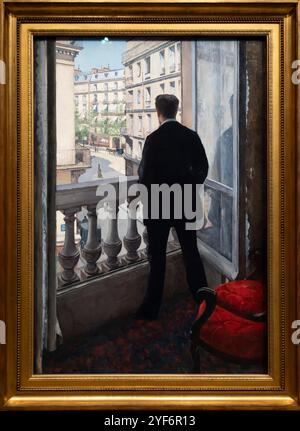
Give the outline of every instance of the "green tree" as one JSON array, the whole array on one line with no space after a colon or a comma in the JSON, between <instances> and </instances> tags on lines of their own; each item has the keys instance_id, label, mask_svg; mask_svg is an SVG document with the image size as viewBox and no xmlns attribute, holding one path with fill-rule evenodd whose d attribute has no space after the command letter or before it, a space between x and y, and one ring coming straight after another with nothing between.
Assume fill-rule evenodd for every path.
<instances>
[{"instance_id":1,"label":"green tree","mask_svg":"<svg viewBox=\"0 0 300 431\"><path fill-rule=\"evenodd\" d=\"M79 113L78 108L76 108L75 111L75 135L76 139L80 140L80 141L89 139L92 132L92 128L98 127L97 126L97 118L98 114L95 110L91 108L87 114L83 117L81 117Z\"/></svg>"},{"instance_id":2,"label":"green tree","mask_svg":"<svg viewBox=\"0 0 300 431\"><path fill-rule=\"evenodd\" d=\"M112 120L104 116L100 117L96 110L91 107L85 117L81 117L76 107L75 114L75 133L76 139L80 141L90 139L91 134L94 133L94 128L99 129L99 134L103 136L121 136L121 129L125 127L126 123L125 119L121 119L120 117L117 117L116 120ZM117 110L118 112L122 112L123 107L120 103Z\"/></svg>"},{"instance_id":3,"label":"green tree","mask_svg":"<svg viewBox=\"0 0 300 431\"><path fill-rule=\"evenodd\" d=\"M80 141L85 140L88 138L89 134L89 130L88 123L86 119L81 117L79 113L77 108L76 107L75 114L75 135L76 139Z\"/></svg>"},{"instance_id":4,"label":"green tree","mask_svg":"<svg viewBox=\"0 0 300 431\"><path fill-rule=\"evenodd\" d=\"M105 135L112 136L120 136L121 132L121 128L125 127L126 122L124 118L123 121L119 116L116 120L112 120L108 118L101 119L100 122L100 128L101 132Z\"/></svg>"}]
</instances>

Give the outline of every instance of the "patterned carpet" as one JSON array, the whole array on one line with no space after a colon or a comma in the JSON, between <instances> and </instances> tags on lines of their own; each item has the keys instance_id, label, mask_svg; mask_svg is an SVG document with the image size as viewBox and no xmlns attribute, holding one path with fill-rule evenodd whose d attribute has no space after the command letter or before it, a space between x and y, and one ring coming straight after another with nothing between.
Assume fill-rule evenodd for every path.
<instances>
[{"instance_id":1,"label":"patterned carpet","mask_svg":"<svg viewBox=\"0 0 300 431\"><path fill-rule=\"evenodd\" d=\"M71 344L64 343L54 352L46 354L44 358L44 373L53 373L57 374L64 373L137 373L148 374L146 373L179 374L192 373L193 367L188 333L196 314L196 306L191 296L178 296L171 301L162 305L159 319L155 321L136 321L132 317L115 322L92 333L87 337L78 339ZM201 355L201 373L262 373L261 367L242 367L236 364L229 364L204 351Z\"/></svg>"}]
</instances>

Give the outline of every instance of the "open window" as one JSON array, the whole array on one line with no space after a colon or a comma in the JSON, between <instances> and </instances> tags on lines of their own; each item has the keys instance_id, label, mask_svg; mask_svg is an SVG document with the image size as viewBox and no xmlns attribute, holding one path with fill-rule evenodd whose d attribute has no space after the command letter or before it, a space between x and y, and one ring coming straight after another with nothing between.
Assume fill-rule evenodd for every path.
<instances>
[{"instance_id":1,"label":"open window","mask_svg":"<svg viewBox=\"0 0 300 431\"><path fill-rule=\"evenodd\" d=\"M266 158L266 135L259 125L264 124L266 112L264 71L266 66L265 59L265 48L262 40L206 40L200 39L194 42L183 42L183 54L185 59L189 58L193 66L191 71L183 66L183 124L188 124L198 132L206 151L210 166L208 176L204 185L204 223L198 234L200 251L212 267L223 277L231 279L249 277L260 274L265 253L263 244L266 231L266 215L264 211L266 199L266 182L264 178ZM187 73L191 79L187 80Z\"/></svg>"}]
</instances>

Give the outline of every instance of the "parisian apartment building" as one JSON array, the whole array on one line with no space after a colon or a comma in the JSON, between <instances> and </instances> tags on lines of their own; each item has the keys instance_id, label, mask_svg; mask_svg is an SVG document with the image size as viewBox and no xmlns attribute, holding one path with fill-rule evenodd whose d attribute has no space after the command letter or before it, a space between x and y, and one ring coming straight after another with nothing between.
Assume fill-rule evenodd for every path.
<instances>
[{"instance_id":1,"label":"parisian apartment building","mask_svg":"<svg viewBox=\"0 0 300 431\"><path fill-rule=\"evenodd\" d=\"M111 70L109 67L102 67L98 68L93 68L88 74L78 69L75 70L74 78L75 94L75 105L78 113L83 119L91 112L96 113L95 120L101 118L107 119L112 122L118 120L125 120L125 91L124 68ZM96 126L94 132L97 134Z\"/></svg>"},{"instance_id":2,"label":"parisian apartment building","mask_svg":"<svg viewBox=\"0 0 300 431\"><path fill-rule=\"evenodd\" d=\"M177 41L140 41L135 39L127 42L126 51L124 52L122 61L124 66L125 76L126 110L126 128L124 131L124 136L126 140L125 154L126 162L126 175L136 175L138 166L142 155L142 151L146 136L158 127L158 122L155 107L155 99L158 94L175 94L179 99L180 103L177 119L181 121L181 42Z\"/></svg>"}]
</instances>

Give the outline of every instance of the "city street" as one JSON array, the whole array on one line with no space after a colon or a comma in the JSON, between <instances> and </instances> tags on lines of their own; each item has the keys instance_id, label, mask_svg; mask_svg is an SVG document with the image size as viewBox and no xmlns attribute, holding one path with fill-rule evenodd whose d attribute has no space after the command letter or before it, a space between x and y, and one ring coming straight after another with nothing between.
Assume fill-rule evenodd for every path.
<instances>
[{"instance_id":1,"label":"city street","mask_svg":"<svg viewBox=\"0 0 300 431\"><path fill-rule=\"evenodd\" d=\"M98 169L99 163L101 170L103 178L108 178L115 177L121 175L125 175L125 159L120 155L113 155L104 150L95 151L91 148L92 164L91 168L87 169L85 173L80 176L78 180L80 183L99 179L98 174Z\"/></svg>"}]
</instances>

